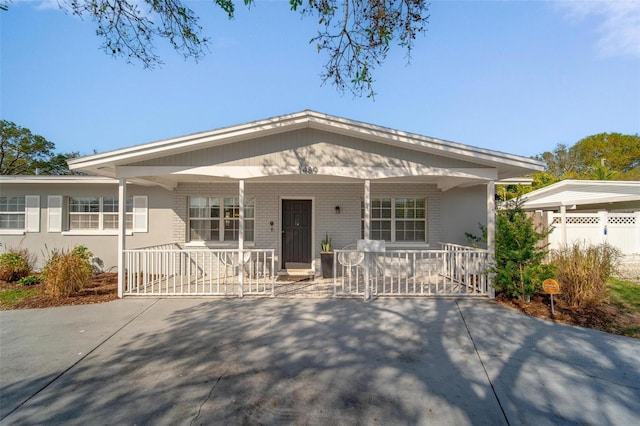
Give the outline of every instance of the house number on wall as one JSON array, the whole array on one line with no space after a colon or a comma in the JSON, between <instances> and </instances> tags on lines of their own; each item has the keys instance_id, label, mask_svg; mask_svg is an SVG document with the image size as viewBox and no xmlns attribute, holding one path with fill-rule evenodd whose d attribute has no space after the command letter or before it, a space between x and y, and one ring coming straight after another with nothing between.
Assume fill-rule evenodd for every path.
<instances>
[{"instance_id":1,"label":"house number on wall","mask_svg":"<svg viewBox=\"0 0 640 426\"><path fill-rule=\"evenodd\" d=\"M300 169L300 173L303 174L317 174L318 172L318 171L317 167L305 166L301 166Z\"/></svg>"}]
</instances>

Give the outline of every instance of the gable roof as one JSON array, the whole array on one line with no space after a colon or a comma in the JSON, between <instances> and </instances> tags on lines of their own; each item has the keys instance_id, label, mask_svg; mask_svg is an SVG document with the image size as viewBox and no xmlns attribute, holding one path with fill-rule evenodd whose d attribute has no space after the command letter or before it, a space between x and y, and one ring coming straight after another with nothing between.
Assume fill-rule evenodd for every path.
<instances>
[{"instance_id":1,"label":"gable roof","mask_svg":"<svg viewBox=\"0 0 640 426\"><path fill-rule=\"evenodd\" d=\"M557 208L561 206L587 205L633 201L640 201L640 181L606 181L584 180L564 180L554 184L529 193L525 195L525 201L522 206L528 210Z\"/></svg>"},{"instance_id":2,"label":"gable roof","mask_svg":"<svg viewBox=\"0 0 640 426\"><path fill-rule=\"evenodd\" d=\"M315 129L352 137L427 154L433 154L466 161L482 167L496 168L498 179L514 177L533 172L543 170L544 164L538 160L462 144L338 117L309 110L247 123L129 147L70 160L69 167L73 170L79 170L96 175L118 177L116 167L131 165L142 161L194 151L307 128Z\"/></svg>"}]
</instances>

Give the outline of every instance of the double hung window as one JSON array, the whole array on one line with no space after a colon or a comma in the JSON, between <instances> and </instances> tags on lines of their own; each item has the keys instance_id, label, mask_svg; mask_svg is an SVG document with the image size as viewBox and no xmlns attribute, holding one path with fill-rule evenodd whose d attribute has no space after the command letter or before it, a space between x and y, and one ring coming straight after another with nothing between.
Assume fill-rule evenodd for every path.
<instances>
[{"instance_id":1,"label":"double hung window","mask_svg":"<svg viewBox=\"0 0 640 426\"><path fill-rule=\"evenodd\" d=\"M240 210L239 199L235 197L203 197L197 196L189 198L189 233L191 241L238 241L239 237ZM244 209L244 241L254 241L255 203L255 198L246 198Z\"/></svg>"},{"instance_id":2,"label":"double hung window","mask_svg":"<svg viewBox=\"0 0 640 426\"><path fill-rule=\"evenodd\" d=\"M370 233L370 238L376 240L384 240L390 242L426 242L426 203L424 198L371 198ZM361 208L362 226L362 235L364 238L364 201Z\"/></svg>"},{"instance_id":3,"label":"double hung window","mask_svg":"<svg viewBox=\"0 0 640 426\"><path fill-rule=\"evenodd\" d=\"M2 196L0 199L0 229L7 230L21 230L25 229L25 196Z\"/></svg>"},{"instance_id":4,"label":"double hung window","mask_svg":"<svg viewBox=\"0 0 640 426\"><path fill-rule=\"evenodd\" d=\"M16 196L0 196L0 233L5 234L22 234L26 232L40 232L40 195L18 195Z\"/></svg>"},{"instance_id":5,"label":"double hung window","mask_svg":"<svg viewBox=\"0 0 640 426\"><path fill-rule=\"evenodd\" d=\"M118 230L118 197L69 197L68 207L69 217L69 230L94 230L98 231L107 230ZM133 229L133 196L126 199L126 226L127 230Z\"/></svg>"}]
</instances>

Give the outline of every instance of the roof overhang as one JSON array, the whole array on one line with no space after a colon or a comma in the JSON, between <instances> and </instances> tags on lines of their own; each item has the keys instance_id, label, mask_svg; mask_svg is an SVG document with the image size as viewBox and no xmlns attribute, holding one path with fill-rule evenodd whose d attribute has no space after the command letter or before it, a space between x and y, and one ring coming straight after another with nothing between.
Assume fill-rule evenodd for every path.
<instances>
[{"instance_id":1,"label":"roof overhang","mask_svg":"<svg viewBox=\"0 0 640 426\"><path fill-rule=\"evenodd\" d=\"M490 180L509 178L543 170L544 164L538 160L470 146L453 142L396 130L307 110L298 113L280 116L264 120L159 141L69 160L69 167L73 170L83 171L91 174L113 178L136 177L157 183L163 181L165 185L172 186L181 181L193 180L196 175L206 176L209 180L217 178L226 179L239 177L213 174L201 167L194 167L190 170L170 171L166 174L130 165L147 160L179 154L305 128L310 128L330 132L396 147L461 160L475 164L480 168L495 169L494 176L483 177ZM257 173L246 170L235 170L232 175L250 174L244 178L263 180L291 174L286 170L270 170ZM318 173L320 175L341 179L377 179L360 170L346 176L342 175ZM437 173L431 176L441 180L458 176ZM402 177L395 174L391 176L378 176L387 179ZM420 176L409 172L406 177L416 178ZM300 178L299 169L295 175Z\"/></svg>"},{"instance_id":2,"label":"roof overhang","mask_svg":"<svg viewBox=\"0 0 640 426\"><path fill-rule=\"evenodd\" d=\"M118 180L113 178L101 176L75 175L66 175L62 176L54 175L6 175L0 177L0 184L40 184L53 185L57 184L72 185L80 185L95 184L118 185ZM145 186L149 186L152 184L143 179L127 179L127 183Z\"/></svg>"},{"instance_id":3,"label":"roof overhang","mask_svg":"<svg viewBox=\"0 0 640 426\"><path fill-rule=\"evenodd\" d=\"M527 194L523 206L526 210L535 210L556 209L562 206L572 206L606 204L611 204L634 201L640 201L640 181L601 181L579 180L565 180Z\"/></svg>"}]
</instances>

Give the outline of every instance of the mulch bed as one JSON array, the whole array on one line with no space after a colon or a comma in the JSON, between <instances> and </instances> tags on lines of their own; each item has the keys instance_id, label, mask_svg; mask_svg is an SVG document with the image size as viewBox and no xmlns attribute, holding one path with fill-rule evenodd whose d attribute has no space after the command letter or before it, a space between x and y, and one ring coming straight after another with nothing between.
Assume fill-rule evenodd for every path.
<instances>
[{"instance_id":1,"label":"mulch bed","mask_svg":"<svg viewBox=\"0 0 640 426\"><path fill-rule=\"evenodd\" d=\"M554 297L554 314L551 313L551 307L550 296L546 295L536 295L532 297L530 302L517 299L513 300L500 297L495 298L499 303L516 309L528 315L549 320L556 322L585 327L618 334L620 328L629 327L640 324L640 315L623 311L616 305L605 303L597 306L581 308L572 307L559 297Z\"/></svg>"},{"instance_id":2,"label":"mulch bed","mask_svg":"<svg viewBox=\"0 0 640 426\"><path fill-rule=\"evenodd\" d=\"M497 302L518 310L528 315L557 322L591 328L618 334L622 328L640 325L640 314L626 312L615 305L606 303L594 307L584 308L575 308L570 306L559 297L554 298L555 314L551 314L550 297L546 295L537 295L532 297L530 303L523 300L513 300L497 297ZM37 294L28 297L10 307L0 305L0 310L13 309L47 308L60 306L102 303L117 299L117 273L102 273L94 276L90 283L78 293L68 297L55 298L45 295L42 291L42 285L26 286L19 284L0 281L0 291L12 289L37 289ZM303 286L307 284L309 276L281 276L276 280L282 285L293 285L289 289L295 292L301 292L302 288L294 288L297 283ZM631 336L640 338L640 334Z\"/></svg>"},{"instance_id":3,"label":"mulch bed","mask_svg":"<svg viewBox=\"0 0 640 426\"><path fill-rule=\"evenodd\" d=\"M34 289L38 291L35 295L26 298L8 308L0 305L0 309L20 309L43 308L72 305L103 303L117 299L117 273L101 273L94 276L86 287L76 294L67 297L53 298L43 293L41 284L30 286L26 286L16 283L8 283L0 280L0 290L21 289L21 290Z\"/></svg>"}]
</instances>

